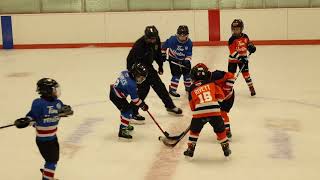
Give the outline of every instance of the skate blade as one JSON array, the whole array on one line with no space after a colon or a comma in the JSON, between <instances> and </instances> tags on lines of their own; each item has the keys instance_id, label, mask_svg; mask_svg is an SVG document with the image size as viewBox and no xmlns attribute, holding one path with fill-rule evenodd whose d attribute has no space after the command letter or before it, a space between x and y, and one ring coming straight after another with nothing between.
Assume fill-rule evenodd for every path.
<instances>
[{"instance_id":1,"label":"skate blade","mask_svg":"<svg viewBox=\"0 0 320 180\"><path fill-rule=\"evenodd\" d=\"M140 120L131 120L130 122L131 124L140 125L144 125L145 124L145 120L140 121L142 120L138 121Z\"/></svg>"},{"instance_id":2,"label":"skate blade","mask_svg":"<svg viewBox=\"0 0 320 180\"><path fill-rule=\"evenodd\" d=\"M193 161L194 158L189 156L184 155L186 160L189 161Z\"/></svg>"},{"instance_id":3,"label":"skate blade","mask_svg":"<svg viewBox=\"0 0 320 180\"><path fill-rule=\"evenodd\" d=\"M178 117L183 116L183 113L179 114L175 114L177 113L166 111L169 113L167 114L173 115Z\"/></svg>"},{"instance_id":4,"label":"skate blade","mask_svg":"<svg viewBox=\"0 0 320 180\"><path fill-rule=\"evenodd\" d=\"M120 137L118 137L118 142L131 142L132 141L132 137L131 139Z\"/></svg>"}]
</instances>

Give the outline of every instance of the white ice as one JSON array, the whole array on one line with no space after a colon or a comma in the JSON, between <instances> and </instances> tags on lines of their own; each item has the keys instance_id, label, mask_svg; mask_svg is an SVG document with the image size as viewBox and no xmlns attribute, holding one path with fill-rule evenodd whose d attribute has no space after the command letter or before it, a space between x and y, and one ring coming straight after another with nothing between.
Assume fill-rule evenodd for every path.
<instances>
[{"instance_id":1,"label":"white ice","mask_svg":"<svg viewBox=\"0 0 320 180\"><path fill-rule=\"evenodd\" d=\"M0 126L10 124L16 119L25 115L29 110L32 100L38 96L35 91L37 79L48 77L56 79L62 87L62 101L73 106L76 115L61 120L58 131L61 153L55 176L63 180L105 180L109 179L128 180L173 180L212 179L235 180L283 180L320 179L319 167L320 157L319 115L320 111L320 88L318 74L320 63L317 56L320 46L257 46L257 52L250 57L250 70L257 93L257 97L250 97L248 88L241 75L235 84L236 96L234 106L230 113L232 131L234 136L231 144L232 154L229 159L225 159L210 125L207 124L200 135L194 158L190 160L181 155L186 148L187 137L173 149L164 146L157 138L161 133L146 112L140 112L147 118L145 125L135 126L132 142L119 141L117 136L119 124L119 112L108 99L109 85L114 82L120 71L124 70L129 48L97 48L0 51L0 115L1 113ZM13 127L0 130L0 180L27 180L42 179L39 170L44 163L35 143L35 130L31 127L22 130ZM188 126L191 119L191 113L181 80L179 90L182 95L180 99L174 98L175 105L184 109L184 116L180 117L168 115L161 101L152 90L146 100L150 107L150 111L165 130L172 134L178 134ZM227 70L227 47L194 47L193 64L200 62L207 63L211 70L218 69ZM167 62L162 80L168 86L171 77Z\"/></svg>"}]
</instances>

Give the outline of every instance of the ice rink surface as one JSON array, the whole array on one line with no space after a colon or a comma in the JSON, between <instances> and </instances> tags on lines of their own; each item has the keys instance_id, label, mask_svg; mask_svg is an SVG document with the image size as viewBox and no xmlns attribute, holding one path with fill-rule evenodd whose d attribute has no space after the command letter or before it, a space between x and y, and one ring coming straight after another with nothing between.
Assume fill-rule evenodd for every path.
<instances>
[{"instance_id":1,"label":"ice rink surface","mask_svg":"<svg viewBox=\"0 0 320 180\"><path fill-rule=\"evenodd\" d=\"M236 100L230 114L233 137L231 144L232 156L228 159L224 158L221 148L217 141L211 127L207 124L200 135L194 158L190 160L181 155L186 148L187 136L173 149L166 147L156 139L161 133L146 112L140 112L147 118L145 125L135 126L132 142L119 141L117 136L119 124L119 113L112 103L108 100L109 84L113 83L125 66L129 48L92 48L36 50L0 50L0 115L1 113L0 126L9 124L29 111L33 99L38 97L35 91L37 79L48 77L56 79L62 87L61 101L74 107L75 115L61 120L58 131L61 153L55 177L64 180L176 180L212 179L235 180L283 180L320 179L319 167L320 157L319 115L320 111L320 88L318 74L320 63L317 57L320 46L257 46L257 52L251 56L250 63L251 75L257 93L256 97L250 97L249 90L241 75L235 84ZM31 127L22 130L13 127L0 130L0 180L29 180L42 179L39 170L44 163L35 143L35 130ZM173 134L179 134L189 125L191 114L182 81L180 81L179 91L182 95L181 99L174 98L175 105L184 109L184 116L176 117L167 113L161 101L152 90L146 100L151 112L164 129ZM194 47L193 64L205 62L211 70L218 69L227 70L228 47ZM171 76L168 64L165 62L165 71L162 80L168 87Z\"/></svg>"}]
</instances>

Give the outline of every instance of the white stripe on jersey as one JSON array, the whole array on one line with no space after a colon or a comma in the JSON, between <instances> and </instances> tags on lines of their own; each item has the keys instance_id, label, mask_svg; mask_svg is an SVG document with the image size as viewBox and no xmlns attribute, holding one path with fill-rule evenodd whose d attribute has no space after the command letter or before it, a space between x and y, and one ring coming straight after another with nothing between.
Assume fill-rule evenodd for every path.
<instances>
[{"instance_id":1,"label":"white stripe on jersey","mask_svg":"<svg viewBox=\"0 0 320 180\"><path fill-rule=\"evenodd\" d=\"M205 107L205 106L209 106L220 105L216 102L206 102L204 103L198 104L194 107L196 108Z\"/></svg>"}]
</instances>

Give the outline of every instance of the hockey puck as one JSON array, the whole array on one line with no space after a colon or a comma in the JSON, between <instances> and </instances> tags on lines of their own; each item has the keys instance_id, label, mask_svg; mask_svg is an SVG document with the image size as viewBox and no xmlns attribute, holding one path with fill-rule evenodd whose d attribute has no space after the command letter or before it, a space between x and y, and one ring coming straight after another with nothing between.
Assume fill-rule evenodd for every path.
<instances>
[{"instance_id":1,"label":"hockey puck","mask_svg":"<svg viewBox=\"0 0 320 180\"><path fill-rule=\"evenodd\" d=\"M160 137L159 135L158 140L161 141L161 136Z\"/></svg>"}]
</instances>

